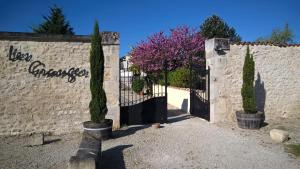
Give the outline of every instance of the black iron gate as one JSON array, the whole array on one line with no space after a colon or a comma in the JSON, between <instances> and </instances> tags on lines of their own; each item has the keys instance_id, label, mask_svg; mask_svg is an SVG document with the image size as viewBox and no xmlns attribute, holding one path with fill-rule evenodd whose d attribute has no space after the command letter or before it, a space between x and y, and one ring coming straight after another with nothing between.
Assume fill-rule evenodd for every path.
<instances>
[{"instance_id":1,"label":"black iron gate","mask_svg":"<svg viewBox=\"0 0 300 169\"><path fill-rule=\"evenodd\" d=\"M156 81L153 75L147 74L133 66L131 64L126 58L121 58L120 61L120 91L120 122L122 126L123 124L130 125L142 124L157 123L165 123L167 120L167 86L159 85L157 79ZM163 75L164 77L165 84L167 84L167 70L160 72L159 75Z\"/></svg>"},{"instance_id":2,"label":"black iron gate","mask_svg":"<svg viewBox=\"0 0 300 169\"><path fill-rule=\"evenodd\" d=\"M209 81L210 79L210 75L209 77L210 72L209 68L207 69L202 65L190 63L190 114L207 120L208 122L210 119L210 100L209 102L210 95L209 91L210 91Z\"/></svg>"}]
</instances>

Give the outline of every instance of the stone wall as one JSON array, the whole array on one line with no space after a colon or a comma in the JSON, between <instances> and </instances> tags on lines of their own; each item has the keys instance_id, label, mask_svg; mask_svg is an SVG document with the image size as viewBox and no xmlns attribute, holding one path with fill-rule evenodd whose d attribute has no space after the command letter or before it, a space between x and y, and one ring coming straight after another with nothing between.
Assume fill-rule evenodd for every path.
<instances>
[{"instance_id":1,"label":"stone wall","mask_svg":"<svg viewBox=\"0 0 300 169\"><path fill-rule=\"evenodd\" d=\"M242 79L242 70L247 47L249 45L251 54L253 54L255 62L255 86L257 106L258 110L265 112L266 121L280 118L278 117L289 118L300 118L300 45L295 45L277 46L272 44L250 43L246 44L242 43L227 45L231 49L223 48L222 47L224 43L226 47L226 39L211 39L206 42L205 51L206 49L207 64L210 68L210 73L211 77L210 84L210 113L212 122L227 121L235 121L235 112L238 110L242 110L242 99L241 95Z\"/></svg>"},{"instance_id":2,"label":"stone wall","mask_svg":"<svg viewBox=\"0 0 300 169\"><path fill-rule=\"evenodd\" d=\"M60 134L81 131L82 127L82 122L90 119L89 109L90 93L89 85L90 79L89 59L90 47L90 36L53 36L25 33L10 33L0 32L0 88L1 92L0 103L0 135L20 135L34 133L45 133ZM105 78L104 87L106 92L107 98L108 111L107 118L113 119L115 128L119 128L119 34L111 32L103 32L103 47L105 58Z\"/></svg>"}]
</instances>

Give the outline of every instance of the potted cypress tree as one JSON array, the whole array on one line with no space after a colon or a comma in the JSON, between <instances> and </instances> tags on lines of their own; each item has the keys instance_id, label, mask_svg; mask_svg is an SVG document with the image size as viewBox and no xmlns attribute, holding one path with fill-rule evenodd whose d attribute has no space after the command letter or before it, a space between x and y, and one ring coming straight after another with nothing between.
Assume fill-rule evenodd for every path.
<instances>
[{"instance_id":1,"label":"potted cypress tree","mask_svg":"<svg viewBox=\"0 0 300 169\"><path fill-rule=\"evenodd\" d=\"M101 140L108 139L112 134L112 119L105 119L105 115L107 114L106 97L105 92L103 88L104 70L104 55L101 42L102 40L99 30L98 22L96 21L94 28L94 32L92 36L90 55L90 69L91 75L90 82L91 100L89 106L90 113L91 117L91 121L88 121L83 123L84 128L84 132L91 135L96 138Z\"/></svg>"},{"instance_id":2,"label":"potted cypress tree","mask_svg":"<svg viewBox=\"0 0 300 169\"><path fill-rule=\"evenodd\" d=\"M253 59L253 55L250 55L250 51L248 46L243 68L243 82L241 92L243 104L243 111L238 111L236 112L237 122L239 127L245 129L259 129L262 123L263 119L263 113L257 111L256 104L254 89L254 79L255 67L255 63Z\"/></svg>"}]
</instances>

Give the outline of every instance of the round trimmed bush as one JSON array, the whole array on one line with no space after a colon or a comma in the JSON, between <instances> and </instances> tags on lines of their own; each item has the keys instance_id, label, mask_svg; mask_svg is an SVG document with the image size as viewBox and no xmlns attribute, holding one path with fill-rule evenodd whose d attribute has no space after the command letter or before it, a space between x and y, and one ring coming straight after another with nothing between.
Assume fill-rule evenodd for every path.
<instances>
[{"instance_id":1,"label":"round trimmed bush","mask_svg":"<svg viewBox=\"0 0 300 169\"><path fill-rule=\"evenodd\" d=\"M188 88L190 84L189 85L190 79L190 73L189 69L185 68L181 67L183 68L179 68L169 73L169 79L168 79L171 86L179 87Z\"/></svg>"},{"instance_id":2,"label":"round trimmed bush","mask_svg":"<svg viewBox=\"0 0 300 169\"><path fill-rule=\"evenodd\" d=\"M138 78L133 78L132 85L132 90L137 93L139 93L143 90L144 86L144 80L137 77Z\"/></svg>"},{"instance_id":3,"label":"round trimmed bush","mask_svg":"<svg viewBox=\"0 0 300 169\"><path fill-rule=\"evenodd\" d=\"M170 86L185 88L187 88L191 87L191 85L195 88L199 89L200 84L203 82L203 81L198 74L198 73L193 70L191 71L187 68L181 67L169 73L169 77L168 79Z\"/></svg>"}]
</instances>

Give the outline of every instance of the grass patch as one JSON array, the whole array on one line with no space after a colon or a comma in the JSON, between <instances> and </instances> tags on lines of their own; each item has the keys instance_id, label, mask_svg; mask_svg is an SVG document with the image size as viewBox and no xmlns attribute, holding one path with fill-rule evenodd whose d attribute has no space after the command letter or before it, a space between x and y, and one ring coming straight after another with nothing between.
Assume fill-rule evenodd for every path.
<instances>
[{"instance_id":1,"label":"grass patch","mask_svg":"<svg viewBox=\"0 0 300 169\"><path fill-rule=\"evenodd\" d=\"M300 158L300 144L290 144L286 146L288 152L293 154L298 158Z\"/></svg>"}]
</instances>

